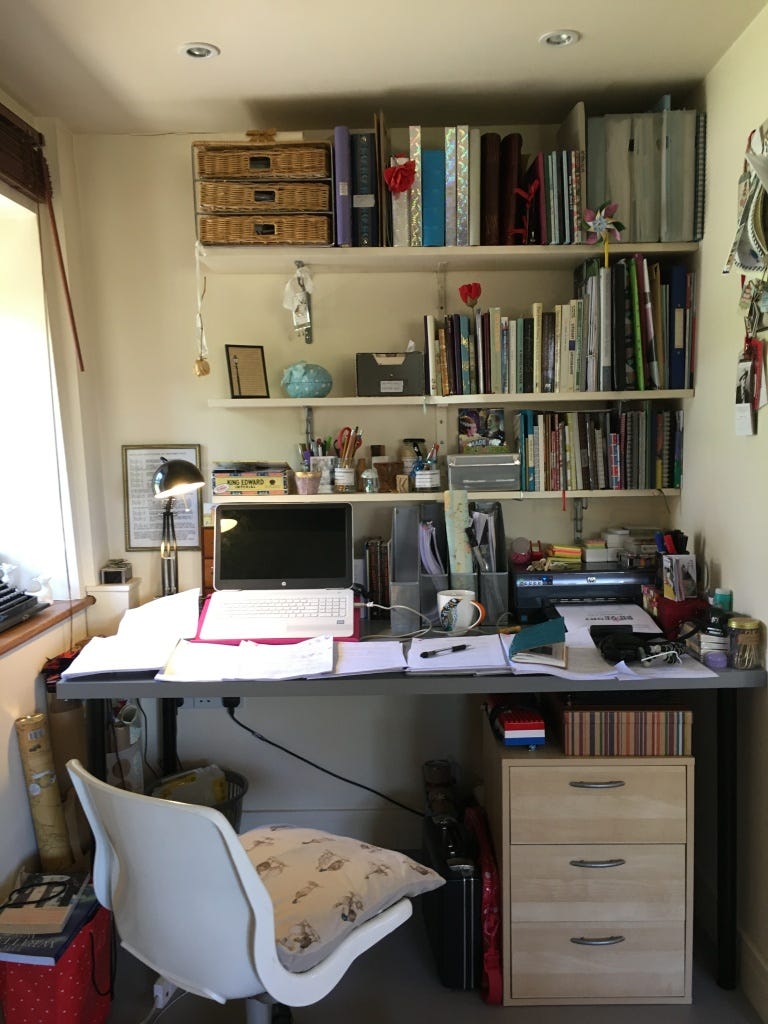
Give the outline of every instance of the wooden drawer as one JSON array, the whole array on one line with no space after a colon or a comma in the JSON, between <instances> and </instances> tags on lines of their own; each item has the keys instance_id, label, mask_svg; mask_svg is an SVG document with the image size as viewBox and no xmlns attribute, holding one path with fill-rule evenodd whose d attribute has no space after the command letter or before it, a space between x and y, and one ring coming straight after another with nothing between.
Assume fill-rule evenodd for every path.
<instances>
[{"instance_id":1,"label":"wooden drawer","mask_svg":"<svg viewBox=\"0 0 768 1024\"><path fill-rule=\"evenodd\" d=\"M586 764L581 760L570 766L509 766L509 842L514 843L611 843L616 842L681 843L686 841L686 765L614 764Z\"/></svg>"},{"instance_id":2,"label":"wooden drawer","mask_svg":"<svg viewBox=\"0 0 768 1024\"><path fill-rule=\"evenodd\" d=\"M604 1000L661 1001L686 1000L685 943L685 926L683 922L666 923L582 921L554 924L511 924L511 993L514 1000L561 1000L569 1002ZM623 940L590 945L573 943L573 938L596 942L619 938Z\"/></svg>"},{"instance_id":3,"label":"wooden drawer","mask_svg":"<svg viewBox=\"0 0 768 1024\"><path fill-rule=\"evenodd\" d=\"M618 844L609 846L539 845L510 846L508 896L510 920L514 922L599 921L684 921L686 913L686 847L681 844Z\"/></svg>"}]
</instances>

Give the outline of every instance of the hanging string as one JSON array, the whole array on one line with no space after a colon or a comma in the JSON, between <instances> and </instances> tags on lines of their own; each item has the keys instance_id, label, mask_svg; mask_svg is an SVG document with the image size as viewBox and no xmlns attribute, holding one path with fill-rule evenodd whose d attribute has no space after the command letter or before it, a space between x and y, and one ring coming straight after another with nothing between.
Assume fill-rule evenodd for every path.
<instances>
[{"instance_id":1,"label":"hanging string","mask_svg":"<svg viewBox=\"0 0 768 1024\"><path fill-rule=\"evenodd\" d=\"M60 271L71 328L73 335L78 366L80 371L84 373L84 365L77 327L66 273L52 198L53 192L49 169L46 159L41 152L41 162L45 177L45 202L48 210L58 265Z\"/></svg>"},{"instance_id":2,"label":"hanging string","mask_svg":"<svg viewBox=\"0 0 768 1024\"><path fill-rule=\"evenodd\" d=\"M196 325L198 344L198 356L193 365L193 369L196 376L204 376L210 374L210 365L208 361L208 348L205 333L202 309L207 287L207 277L202 274L200 258L200 248L198 243L195 249L196 281L197 302Z\"/></svg>"}]
</instances>

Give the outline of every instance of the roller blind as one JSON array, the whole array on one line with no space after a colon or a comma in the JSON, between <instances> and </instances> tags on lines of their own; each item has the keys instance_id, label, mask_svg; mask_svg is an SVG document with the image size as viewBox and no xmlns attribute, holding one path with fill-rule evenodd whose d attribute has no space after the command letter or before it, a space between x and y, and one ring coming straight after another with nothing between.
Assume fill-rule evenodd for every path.
<instances>
[{"instance_id":1,"label":"roller blind","mask_svg":"<svg viewBox=\"0 0 768 1024\"><path fill-rule=\"evenodd\" d=\"M43 154L44 139L42 135L7 108L0 104L0 180L15 188L25 196L39 202L44 201L47 195L48 181Z\"/></svg>"}]
</instances>

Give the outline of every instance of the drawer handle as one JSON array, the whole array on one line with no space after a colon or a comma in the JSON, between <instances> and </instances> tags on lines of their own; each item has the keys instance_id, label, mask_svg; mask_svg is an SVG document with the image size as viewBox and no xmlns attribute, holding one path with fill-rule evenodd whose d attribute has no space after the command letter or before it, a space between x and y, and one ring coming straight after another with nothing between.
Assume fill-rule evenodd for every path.
<instances>
[{"instance_id":1,"label":"drawer handle","mask_svg":"<svg viewBox=\"0 0 768 1024\"><path fill-rule=\"evenodd\" d=\"M571 866L582 868L607 868L621 866L626 863L625 859L619 858L604 860L594 860L574 859L569 862Z\"/></svg>"},{"instance_id":2,"label":"drawer handle","mask_svg":"<svg viewBox=\"0 0 768 1024\"><path fill-rule=\"evenodd\" d=\"M570 942L574 944L588 946L604 946L616 944L626 941L624 936L619 935L617 936L609 936L596 938L578 937L571 937Z\"/></svg>"},{"instance_id":3,"label":"drawer handle","mask_svg":"<svg viewBox=\"0 0 768 1024\"><path fill-rule=\"evenodd\" d=\"M570 781L569 785L574 788L591 789L606 789L619 788L624 786L626 782L619 780L614 780L610 781L601 782L579 781Z\"/></svg>"}]
</instances>

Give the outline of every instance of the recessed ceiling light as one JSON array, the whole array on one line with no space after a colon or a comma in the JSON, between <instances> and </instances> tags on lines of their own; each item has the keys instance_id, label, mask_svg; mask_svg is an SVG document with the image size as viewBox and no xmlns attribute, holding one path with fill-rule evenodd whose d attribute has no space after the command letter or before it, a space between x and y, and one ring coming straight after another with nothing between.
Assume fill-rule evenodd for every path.
<instances>
[{"instance_id":1,"label":"recessed ceiling light","mask_svg":"<svg viewBox=\"0 0 768 1024\"><path fill-rule=\"evenodd\" d=\"M205 59L218 56L221 50L215 45L203 42L192 42L181 45L179 52L193 59Z\"/></svg>"},{"instance_id":2,"label":"recessed ceiling light","mask_svg":"<svg viewBox=\"0 0 768 1024\"><path fill-rule=\"evenodd\" d=\"M561 29L548 32L541 36L538 41L542 45L556 47L561 47L571 45L577 43L581 38L581 33L575 30L569 29Z\"/></svg>"}]
</instances>

